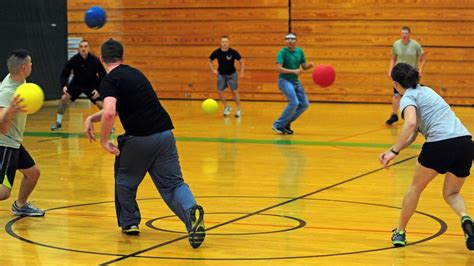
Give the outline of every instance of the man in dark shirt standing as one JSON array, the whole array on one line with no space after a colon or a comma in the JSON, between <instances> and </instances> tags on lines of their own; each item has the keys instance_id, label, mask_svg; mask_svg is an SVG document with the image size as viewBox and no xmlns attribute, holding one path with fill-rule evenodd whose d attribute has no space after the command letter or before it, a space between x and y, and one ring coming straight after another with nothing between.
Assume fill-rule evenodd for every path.
<instances>
[{"instance_id":1,"label":"man in dark shirt standing","mask_svg":"<svg viewBox=\"0 0 474 266\"><path fill-rule=\"evenodd\" d=\"M62 71L60 79L60 83L63 90L63 94L60 100L56 122L50 127L53 131L61 129L62 125L62 119L65 111L70 101L73 102L83 93L101 110L103 104L97 89L102 79L106 74L106 73L99 59L90 52L89 44L86 40L82 40L79 44L78 53L71 58L65 65ZM68 82L72 70L73 76L72 80L68 83Z\"/></svg>"},{"instance_id":2,"label":"man in dark shirt standing","mask_svg":"<svg viewBox=\"0 0 474 266\"><path fill-rule=\"evenodd\" d=\"M104 105L102 110L88 117L85 122L85 132L91 141L95 140L92 122L101 121L100 141L104 149L115 156L115 200L118 223L124 233L130 235L139 235L140 212L136 199L137 188L148 171L157 189L168 206L185 224L188 234L189 242L193 248L199 247L204 240L205 230L203 217L204 213L203 208L197 204L188 185L183 180L174 136L171 130L174 128L170 117L161 104L151 84L142 72L130 66L122 64L123 60L123 47L120 42L110 39L101 46L101 59L107 72L100 86L100 92L103 98ZM108 138L116 117L117 113L125 130L125 134L118 137L118 148Z\"/></svg>"},{"instance_id":3,"label":"man in dark shirt standing","mask_svg":"<svg viewBox=\"0 0 474 266\"><path fill-rule=\"evenodd\" d=\"M237 90L237 78L236 69L234 65L236 60L238 60L240 64L240 77L243 78L244 76L244 61L241 57L239 53L235 50L229 47L229 36L221 36L221 47L213 51L209 57L209 66L212 71L217 77L217 87L219 96L224 106L224 116L228 116L230 114L231 108L227 103L226 99L224 95L224 91L226 87L230 87L232 91L236 104L237 111L236 109L235 117L241 117L240 104L240 98L239 94ZM218 69L216 70L211 62L215 59L219 60L218 61Z\"/></svg>"}]
</instances>

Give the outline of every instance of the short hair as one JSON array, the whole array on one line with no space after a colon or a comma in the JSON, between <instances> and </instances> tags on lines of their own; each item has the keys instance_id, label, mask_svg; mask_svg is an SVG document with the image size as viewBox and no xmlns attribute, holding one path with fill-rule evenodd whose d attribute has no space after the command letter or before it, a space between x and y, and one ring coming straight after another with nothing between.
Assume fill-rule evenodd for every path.
<instances>
[{"instance_id":1,"label":"short hair","mask_svg":"<svg viewBox=\"0 0 474 266\"><path fill-rule=\"evenodd\" d=\"M411 88L415 88L418 83L420 78L419 73L415 68L408 64L404 63L399 63L394 66L394 67L391 72L391 76L393 80L399 83L402 87L406 89Z\"/></svg>"},{"instance_id":2,"label":"short hair","mask_svg":"<svg viewBox=\"0 0 474 266\"><path fill-rule=\"evenodd\" d=\"M16 74L20 72L22 65L26 64L28 62L28 58L31 58L30 54L27 50L23 49L17 49L19 50L12 51L7 57L7 67L10 74Z\"/></svg>"},{"instance_id":3,"label":"short hair","mask_svg":"<svg viewBox=\"0 0 474 266\"><path fill-rule=\"evenodd\" d=\"M124 50L123 45L118 41L114 40L111 38L101 45L101 54L103 61L107 64L111 63L115 63L123 60L123 56Z\"/></svg>"},{"instance_id":4,"label":"short hair","mask_svg":"<svg viewBox=\"0 0 474 266\"><path fill-rule=\"evenodd\" d=\"M221 39L226 38L226 39L230 40L230 39L228 35L223 35L222 34Z\"/></svg>"},{"instance_id":5,"label":"short hair","mask_svg":"<svg viewBox=\"0 0 474 266\"><path fill-rule=\"evenodd\" d=\"M86 42L89 43L88 40L84 39L80 40L81 41L77 44L80 45L82 43Z\"/></svg>"},{"instance_id":6,"label":"short hair","mask_svg":"<svg viewBox=\"0 0 474 266\"><path fill-rule=\"evenodd\" d=\"M411 31L409 27L408 26L404 26L400 29L403 30L405 30L409 32L410 34L411 32Z\"/></svg>"}]
</instances>

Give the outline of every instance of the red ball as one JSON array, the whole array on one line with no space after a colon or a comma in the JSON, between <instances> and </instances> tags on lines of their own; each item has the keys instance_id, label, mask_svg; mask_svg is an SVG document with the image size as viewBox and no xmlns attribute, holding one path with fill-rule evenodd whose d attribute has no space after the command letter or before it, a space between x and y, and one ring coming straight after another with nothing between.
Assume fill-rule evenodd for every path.
<instances>
[{"instance_id":1,"label":"red ball","mask_svg":"<svg viewBox=\"0 0 474 266\"><path fill-rule=\"evenodd\" d=\"M335 80L336 74L334 69L331 65L327 64L321 64L315 68L312 74L313 82L321 87L327 87L331 85L332 85Z\"/></svg>"}]
</instances>

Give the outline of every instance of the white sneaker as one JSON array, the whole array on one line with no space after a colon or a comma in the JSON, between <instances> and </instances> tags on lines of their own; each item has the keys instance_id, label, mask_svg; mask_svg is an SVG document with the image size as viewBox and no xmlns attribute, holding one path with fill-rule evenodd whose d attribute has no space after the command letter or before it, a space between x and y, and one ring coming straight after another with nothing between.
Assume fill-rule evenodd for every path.
<instances>
[{"instance_id":1,"label":"white sneaker","mask_svg":"<svg viewBox=\"0 0 474 266\"><path fill-rule=\"evenodd\" d=\"M236 116L237 118L241 116L241 110L239 109L237 109L235 114L235 118Z\"/></svg>"},{"instance_id":2,"label":"white sneaker","mask_svg":"<svg viewBox=\"0 0 474 266\"><path fill-rule=\"evenodd\" d=\"M223 114L224 116L228 116L230 113L232 108L229 106L225 106Z\"/></svg>"}]
</instances>

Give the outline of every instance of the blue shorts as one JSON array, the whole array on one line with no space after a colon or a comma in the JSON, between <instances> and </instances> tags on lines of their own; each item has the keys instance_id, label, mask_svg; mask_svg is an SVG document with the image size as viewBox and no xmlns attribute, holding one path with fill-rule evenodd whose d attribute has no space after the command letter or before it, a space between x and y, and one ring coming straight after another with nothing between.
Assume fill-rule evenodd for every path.
<instances>
[{"instance_id":1,"label":"blue shorts","mask_svg":"<svg viewBox=\"0 0 474 266\"><path fill-rule=\"evenodd\" d=\"M227 75L218 74L217 81L217 87L219 91L225 90L225 88L230 87L233 91L237 90L238 85L237 80L237 74L235 71L233 74Z\"/></svg>"}]
</instances>

